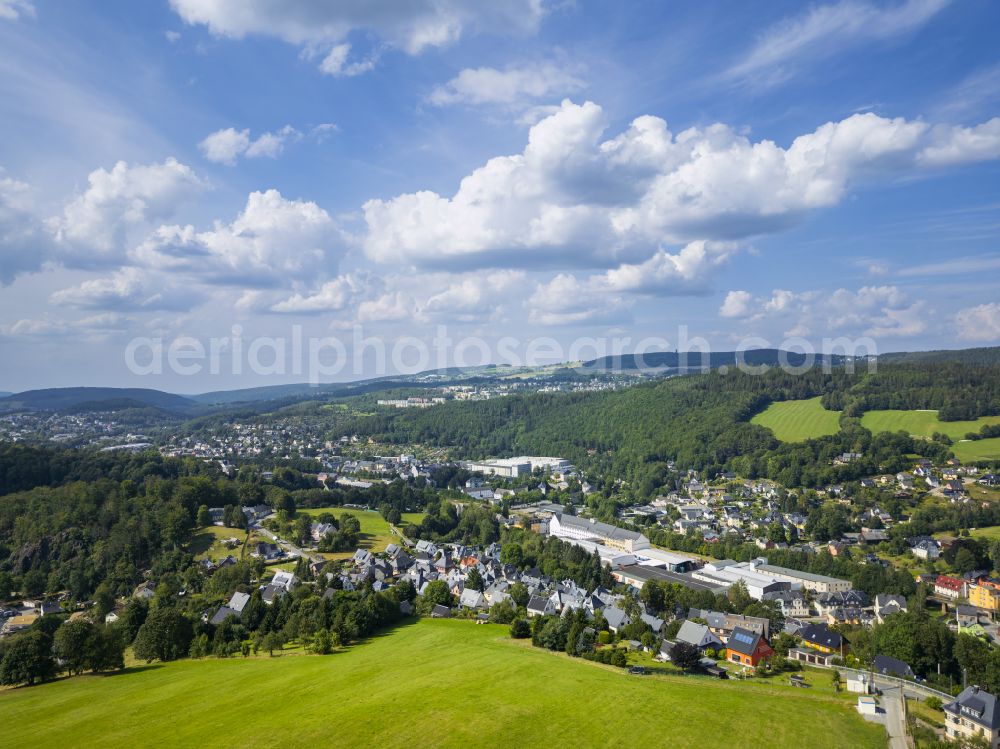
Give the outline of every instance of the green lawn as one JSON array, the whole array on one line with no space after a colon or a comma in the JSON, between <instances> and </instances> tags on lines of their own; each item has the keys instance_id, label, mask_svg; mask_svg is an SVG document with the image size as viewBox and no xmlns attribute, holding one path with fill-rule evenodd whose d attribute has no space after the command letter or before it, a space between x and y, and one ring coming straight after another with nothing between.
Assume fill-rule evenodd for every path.
<instances>
[{"instance_id":1,"label":"green lawn","mask_svg":"<svg viewBox=\"0 0 1000 749\"><path fill-rule=\"evenodd\" d=\"M189 550L198 560L206 558L217 561L229 555L240 558L246 536L246 531L242 529L231 528L213 525L200 528L195 531L189 545ZM232 549L227 548L222 542L230 538L236 538L240 541L239 545ZM250 543L253 544L263 539L255 532L251 534Z\"/></svg>"},{"instance_id":2,"label":"green lawn","mask_svg":"<svg viewBox=\"0 0 1000 749\"><path fill-rule=\"evenodd\" d=\"M981 460L995 460L1000 459L1000 438L990 438L981 440L956 442L952 445L952 449L958 459L969 463Z\"/></svg>"},{"instance_id":3,"label":"green lawn","mask_svg":"<svg viewBox=\"0 0 1000 749\"><path fill-rule=\"evenodd\" d=\"M358 518L361 529L361 535L358 546L373 552L384 551L389 543L398 542L399 538L391 532L389 525L379 512L339 507L329 507L331 508L301 509L297 511L315 518L325 513L331 513L338 519L345 513L351 514ZM405 531L406 524L419 524L424 517L424 513L403 513L401 525ZM323 554L330 559L350 558L355 551L332 554Z\"/></svg>"},{"instance_id":4,"label":"green lawn","mask_svg":"<svg viewBox=\"0 0 1000 749\"><path fill-rule=\"evenodd\" d=\"M434 620L408 625L334 655L192 660L134 669L109 677L79 677L31 688L0 692L0 720L6 745L42 747L174 746L253 747L556 747L665 746L703 749L743 747L882 748L886 742L883 727L863 722L848 701L813 690L719 681L701 677L631 676L621 670L577 660L510 640L504 627L451 620Z\"/></svg>"},{"instance_id":5,"label":"green lawn","mask_svg":"<svg viewBox=\"0 0 1000 749\"><path fill-rule=\"evenodd\" d=\"M983 425L1000 423L1000 416L983 417L973 421L959 421L943 422L938 419L937 411L929 410L924 411L910 410L876 410L864 413L862 417L862 425L874 433L904 431L912 435L930 437L936 432L944 433L954 440L963 439L968 432L978 432Z\"/></svg>"},{"instance_id":6,"label":"green lawn","mask_svg":"<svg viewBox=\"0 0 1000 749\"><path fill-rule=\"evenodd\" d=\"M771 429L777 438L786 442L796 442L837 433L840 428L839 423L840 411L830 411L823 408L820 397L810 399L785 401L771 404L767 409L751 419L752 423Z\"/></svg>"},{"instance_id":7,"label":"green lawn","mask_svg":"<svg viewBox=\"0 0 1000 749\"><path fill-rule=\"evenodd\" d=\"M986 527L969 529L969 533L970 537L978 539L984 539L989 542L1000 540L1000 526L988 526ZM947 537L953 535L947 532L935 533L934 537Z\"/></svg>"}]
</instances>

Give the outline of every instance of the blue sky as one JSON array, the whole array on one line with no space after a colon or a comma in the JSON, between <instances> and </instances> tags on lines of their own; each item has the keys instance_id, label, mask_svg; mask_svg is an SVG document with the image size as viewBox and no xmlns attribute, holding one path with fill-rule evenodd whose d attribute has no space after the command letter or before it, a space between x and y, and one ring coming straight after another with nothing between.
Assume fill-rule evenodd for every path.
<instances>
[{"instance_id":1,"label":"blue sky","mask_svg":"<svg viewBox=\"0 0 1000 749\"><path fill-rule=\"evenodd\" d=\"M302 379L289 370L263 379L246 373L134 375L122 355L131 340L224 337L238 324L245 336L333 336L350 352L356 327L389 343L410 336L427 341L444 325L451 337L477 336L493 348L500 337L551 338L566 348L581 337L678 340L679 325L722 350L754 336L775 346L790 339L871 338L881 351L1000 344L1000 52L996 44L1000 7L988 0L797 3L511 2L386 2L293 3L274 0L167 0L145 3L0 0L0 390L78 384L144 385L185 392ZM363 361L336 379L376 373L375 362Z\"/></svg>"}]
</instances>

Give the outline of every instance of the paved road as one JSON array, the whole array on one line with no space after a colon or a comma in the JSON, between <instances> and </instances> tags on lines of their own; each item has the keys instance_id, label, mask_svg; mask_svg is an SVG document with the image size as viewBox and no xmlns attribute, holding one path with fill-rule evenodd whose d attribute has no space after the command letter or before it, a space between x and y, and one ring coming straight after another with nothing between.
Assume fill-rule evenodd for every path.
<instances>
[{"instance_id":1,"label":"paved road","mask_svg":"<svg viewBox=\"0 0 1000 749\"><path fill-rule=\"evenodd\" d=\"M882 692L882 705L886 712L886 728L889 739L889 749L907 749L906 729L904 715L903 695L901 686L879 685Z\"/></svg>"}]
</instances>

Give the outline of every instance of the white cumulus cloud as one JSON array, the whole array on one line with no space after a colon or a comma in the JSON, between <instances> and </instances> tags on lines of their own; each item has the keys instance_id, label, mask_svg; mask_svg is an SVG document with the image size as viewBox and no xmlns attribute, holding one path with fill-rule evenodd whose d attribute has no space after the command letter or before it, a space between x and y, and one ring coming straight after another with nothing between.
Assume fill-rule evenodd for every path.
<instances>
[{"instance_id":1,"label":"white cumulus cloud","mask_svg":"<svg viewBox=\"0 0 1000 749\"><path fill-rule=\"evenodd\" d=\"M548 62L540 64L512 67L502 70L488 67L463 69L457 76L432 91L429 98L432 103L441 106L461 103L473 105L494 104L512 106L544 98L556 97L560 98L584 87L585 83L565 66Z\"/></svg>"},{"instance_id":2,"label":"white cumulus cloud","mask_svg":"<svg viewBox=\"0 0 1000 749\"><path fill-rule=\"evenodd\" d=\"M832 291L811 291L797 292L777 288L768 296L756 296L744 290L729 291L719 311L721 317L751 322L773 321L783 326L785 335L806 336L810 335L859 334L875 337L908 337L924 333L928 328L928 313L922 301L911 302L898 286L864 286L855 291L843 288Z\"/></svg>"},{"instance_id":3,"label":"white cumulus cloud","mask_svg":"<svg viewBox=\"0 0 1000 749\"><path fill-rule=\"evenodd\" d=\"M957 335L964 340L988 342L1000 340L1000 303L993 302L963 309L956 313L954 321Z\"/></svg>"},{"instance_id":4,"label":"white cumulus cloud","mask_svg":"<svg viewBox=\"0 0 1000 749\"><path fill-rule=\"evenodd\" d=\"M386 45L400 49L409 54L417 54L426 49L450 44L468 32L487 32L495 34L530 33L536 31L545 11L542 0L511 0L500 3L484 3L477 0L412 0L390 3L367 0L340 0L336 2L299 2L295 0L171 0L171 5L184 21L192 25L205 25L213 34L237 39L250 35L272 36L302 47L308 52L325 54L321 67L329 74L343 74L349 70L347 39L353 32L363 32L373 35Z\"/></svg>"},{"instance_id":5,"label":"white cumulus cloud","mask_svg":"<svg viewBox=\"0 0 1000 749\"><path fill-rule=\"evenodd\" d=\"M201 295L190 288L177 285L142 269L126 267L109 276L85 280L78 285L54 292L49 299L53 304L73 306L88 309L113 310L186 310L202 301Z\"/></svg>"},{"instance_id":6,"label":"white cumulus cloud","mask_svg":"<svg viewBox=\"0 0 1000 749\"><path fill-rule=\"evenodd\" d=\"M199 144L199 148L207 160L231 166L235 164L240 156L248 158L276 158L283 150L286 142L302 138L301 133L289 124L276 131L263 133L255 139L251 139L249 129L237 130L233 127L218 130L207 136ZM329 131L324 129L316 132L324 134Z\"/></svg>"},{"instance_id":7,"label":"white cumulus cloud","mask_svg":"<svg viewBox=\"0 0 1000 749\"><path fill-rule=\"evenodd\" d=\"M530 128L527 145L521 153L493 158L464 178L451 197L426 190L363 204L368 231L363 247L375 262L431 267L565 267L569 264L610 267L647 258L665 244L686 244L694 240L731 241L779 231L803 219L810 211L839 204L853 185L908 174L930 166L938 167L1000 157L1000 138L995 138L993 121L974 128L935 128L924 122L882 118L868 112L826 124L793 140L786 149L769 140L754 142L722 123L672 134L662 118L639 116L624 133L602 140L606 125L602 108L591 102L577 105L567 100L552 114Z\"/></svg>"},{"instance_id":8,"label":"white cumulus cloud","mask_svg":"<svg viewBox=\"0 0 1000 749\"><path fill-rule=\"evenodd\" d=\"M313 201L287 200L276 190L250 193L244 210L230 223L217 222L211 230L197 231L192 225L162 225L132 252L134 262L143 266L193 274L211 283L257 286L282 286L296 280L314 281L317 277L334 273L343 247L344 238L333 219Z\"/></svg>"},{"instance_id":9,"label":"white cumulus cloud","mask_svg":"<svg viewBox=\"0 0 1000 749\"><path fill-rule=\"evenodd\" d=\"M66 205L61 215L50 220L49 224L66 257L77 263L84 265L110 259L122 250L130 230L147 226L150 222L169 217L180 205L206 186L191 168L169 157L163 164L133 165L120 160L110 171L102 168L92 171L88 177L88 188Z\"/></svg>"},{"instance_id":10,"label":"white cumulus cloud","mask_svg":"<svg viewBox=\"0 0 1000 749\"><path fill-rule=\"evenodd\" d=\"M33 3L28 0L0 0L0 20L17 20L23 16L35 16L35 9Z\"/></svg>"}]
</instances>

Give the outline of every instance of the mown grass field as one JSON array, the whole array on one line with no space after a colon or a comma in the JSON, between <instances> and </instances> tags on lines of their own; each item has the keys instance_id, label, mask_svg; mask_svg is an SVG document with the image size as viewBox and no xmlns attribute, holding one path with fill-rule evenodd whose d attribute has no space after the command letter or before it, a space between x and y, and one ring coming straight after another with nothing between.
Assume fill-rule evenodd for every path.
<instances>
[{"instance_id":1,"label":"mown grass field","mask_svg":"<svg viewBox=\"0 0 1000 749\"><path fill-rule=\"evenodd\" d=\"M958 459L965 462L973 462L981 460L993 460L1000 459L1000 438L989 438L983 440L955 442L952 446L952 449Z\"/></svg>"},{"instance_id":2,"label":"mown grass field","mask_svg":"<svg viewBox=\"0 0 1000 749\"><path fill-rule=\"evenodd\" d=\"M374 552L384 551L388 544L399 540L397 536L391 532L389 524L385 520L378 512L339 507L300 509L299 512L309 515L314 519L325 513L330 513L339 519L345 513L353 515L359 520L361 531L358 547ZM401 523L404 533L406 524L419 524L425 513L403 513ZM322 554L327 558L332 559L340 559L352 557L354 551Z\"/></svg>"},{"instance_id":3,"label":"mown grass field","mask_svg":"<svg viewBox=\"0 0 1000 749\"><path fill-rule=\"evenodd\" d=\"M903 431L916 436L930 437L936 432L945 434L956 442L951 447L957 459L968 462L983 460L1000 459L1000 438L971 441L961 441L969 432L979 432L982 426L1000 424L1000 416L988 416L973 420L948 422L939 420L937 411L876 410L867 412L862 416L862 425L874 433Z\"/></svg>"},{"instance_id":4,"label":"mown grass field","mask_svg":"<svg viewBox=\"0 0 1000 749\"><path fill-rule=\"evenodd\" d=\"M885 747L883 727L863 722L849 700L821 692L768 684L724 682L701 677L631 676L623 671L543 651L509 639L505 627L450 620L426 620L400 628L333 655L190 661L138 668L114 676L73 678L36 687L0 692L0 724L8 746L59 747L157 746L270 747L557 747L658 746L712 748L808 746L812 749Z\"/></svg>"},{"instance_id":5,"label":"mown grass field","mask_svg":"<svg viewBox=\"0 0 1000 749\"><path fill-rule=\"evenodd\" d=\"M1000 424L1000 416L983 417L973 421L958 421L944 422L939 420L937 411L874 410L864 413L862 417L862 425L874 433L904 431L912 435L930 437L936 432L944 433L954 440L963 439L967 433L979 431L984 424Z\"/></svg>"},{"instance_id":6,"label":"mown grass field","mask_svg":"<svg viewBox=\"0 0 1000 749\"><path fill-rule=\"evenodd\" d=\"M785 401L773 403L764 411L754 416L750 422L770 429L779 440L786 442L797 442L834 434L840 430L839 422L840 412L823 409L820 397L810 399Z\"/></svg>"},{"instance_id":7,"label":"mown grass field","mask_svg":"<svg viewBox=\"0 0 1000 749\"><path fill-rule=\"evenodd\" d=\"M988 527L969 529L969 533L970 537L978 539L984 539L990 541L1000 540L1000 526L988 526ZM953 536L947 532L933 534L936 538Z\"/></svg>"}]
</instances>

